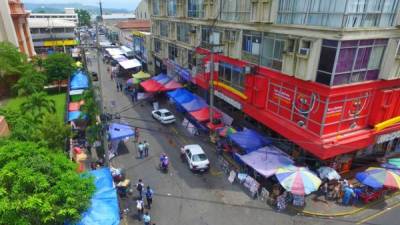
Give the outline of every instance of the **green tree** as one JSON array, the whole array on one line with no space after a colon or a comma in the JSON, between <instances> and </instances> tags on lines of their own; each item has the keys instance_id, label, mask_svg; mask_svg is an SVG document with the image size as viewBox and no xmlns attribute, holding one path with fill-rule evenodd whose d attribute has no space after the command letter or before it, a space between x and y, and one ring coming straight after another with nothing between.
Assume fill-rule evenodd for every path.
<instances>
[{"instance_id":1,"label":"green tree","mask_svg":"<svg viewBox=\"0 0 400 225\"><path fill-rule=\"evenodd\" d=\"M0 140L0 224L15 225L47 225L62 224L66 221L75 222L79 220L82 212L86 211L90 204L90 200L95 190L92 177L86 176L80 176L76 171L77 165L66 158L63 153L49 150L48 148L39 146L36 143L11 140Z\"/></svg>"},{"instance_id":2,"label":"green tree","mask_svg":"<svg viewBox=\"0 0 400 225\"><path fill-rule=\"evenodd\" d=\"M22 75L17 82L13 86L13 88L19 96L24 96L31 95L34 93L40 92L44 90L44 86L46 82L46 76L39 72L35 70L35 68L31 65L24 71Z\"/></svg>"},{"instance_id":3,"label":"green tree","mask_svg":"<svg viewBox=\"0 0 400 225\"><path fill-rule=\"evenodd\" d=\"M80 108L81 110L87 117L88 124L94 124L96 121L96 116L100 115L99 114L99 110L97 102L95 101L94 92L93 90L87 90L83 93L83 97L84 103Z\"/></svg>"},{"instance_id":4,"label":"green tree","mask_svg":"<svg viewBox=\"0 0 400 225\"><path fill-rule=\"evenodd\" d=\"M43 122L39 125L38 129L39 131L39 135L38 135L40 139L45 141L46 142L48 147L57 150L63 149L65 148L66 138L68 138L71 134L71 130L69 126L61 122L58 117L54 114L51 114L46 116L43 120Z\"/></svg>"},{"instance_id":5,"label":"green tree","mask_svg":"<svg viewBox=\"0 0 400 225\"><path fill-rule=\"evenodd\" d=\"M76 9L75 12L76 12L78 16L79 26L88 26L89 28L90 24L91 17L88 11L81 9Z\"/></svg>"},{"instance_id":6,"label":"green tree","mask_svg":"<svg viewBox=\"0 0 400 225\"><path fill-rule=\"evenodd\" d=\"M27 63L27 58L25 55L18 51L19 50L15 46L8 42L0 42L0 82L5 82L7 83L11 80L9 79L12 75L15 78L17 78L25 71Z\"/></svg>"},{"instance_id":7,"label":"green tree","mask_svg":"<svg viewBox=\"0 0 400 225\"><path fill-rule=\"evenodd\" d=\"M55 53L50 55L45 59L44 64L45 73L47 77L48 82L52 82L57 81L58 83L59 90L60 92L61 82L62 80L66 80L73 72L74 70L72 57L64 53Z\"/></svg>"},{"instance_id":8,"label":"green tree","mask_svg":"<svg viewBox=\"0 0 400 225\"><path fill-rule=\"evenodd\" d=\"M40 121L46 114L47 113L54 113L56 109L55 108L55 104L54 100L50 99L49 99L47 94L43 92L39 92L41 93L34 93L31 95L27 97L26 101L25 101L21 104L20 109L24 114L30 114L35 120Z\"/></svg>"},{"instance_id":9,"label":"green tree","mask_svg":"<svg viewBox=\"0 0 400 225\"><path fill-rule=\"evenodd\" d=\"M0 115L4 115L6 119L11 131L11 134L10 139L16 140L27 141L32 141L39 142L38 135L38 125L37 123L31 115L22 114L19 110L1 109L0 110Z\"/></svg>"}]
</instances>

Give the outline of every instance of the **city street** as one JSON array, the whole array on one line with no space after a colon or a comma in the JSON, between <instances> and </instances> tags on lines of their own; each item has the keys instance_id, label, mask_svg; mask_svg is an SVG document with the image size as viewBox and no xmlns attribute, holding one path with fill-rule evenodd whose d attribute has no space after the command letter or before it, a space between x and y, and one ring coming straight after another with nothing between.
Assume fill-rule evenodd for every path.
<instances>
[{"instance_id":1,"label":"city street","mask_svg":"<svg viewBox=\"0 0 400 225\"><path fill-rule=\"evenodd\" d=\"M160 103L161 108L165 107L170 109L178 118L176 123L171 125L162 125L153 119L150 114L152 107L147 101L142 104L133 104L127 96L117 91L115 82L111 80L105 65L101 64L102 76L101 83L103 90L104 107L108 113L119 113L121 117L119 121L139 128L139 140L149 142L150 146L149 157L138 160L136 147L131 139L120 146L119 155L111 160L111 165L116 168L122 168L132 183L134 195L127 201L121 201L121 208L129 207L130 211L122 218L122 224L143 224L137 219L135 199L137 192L134 186L139 179L143 179L145 186L150 185L155 193L153 205L150 214L153 222L159 225L226 225L259 224L278 225L306 224L321 225L336 224L340 225L355 224L368 216L362 218L354 217L342 217L322 219L298 215L294 212L278 212L260 200L253 200L245 189L238 185L229 183L226 175L221 172L216 154L211 144L207 141L206 137L192 137L180 124L183 117L174 111L173 106L166 103ZM211 170L205 174L195 174L189 171L187 163L181 162L179 155L179 148L184 145L194 143L201 144L211 162ZM170 166L168 174L161 172L158 168L159 157L162 152L166 152L170 159ZM377 224L392 224L385 220L380 220L376 218ZM91 69L96 70L96 63L93 59ZM393 210L390 215L396 212Z\"/></svg>"}]
</instances>

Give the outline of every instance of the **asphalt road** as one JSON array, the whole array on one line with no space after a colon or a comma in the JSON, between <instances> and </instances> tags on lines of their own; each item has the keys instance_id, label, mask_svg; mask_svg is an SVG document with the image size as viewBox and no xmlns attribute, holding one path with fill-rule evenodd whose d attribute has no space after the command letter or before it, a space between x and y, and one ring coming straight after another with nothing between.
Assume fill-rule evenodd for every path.
<instances>
[{"instance_id":1,"label":"asphalt road","mask_svg":"<svg viewBox=\"0 0 400 225\"><path fill-rule=\"evenodd\" d=\"M262 201L252 199L245 190L236 184L230 184L227 180L227 176L221 172L213 147L204 138L194 137L188 134L181 126L181 116L174 125L164 126L153 120L150 113L151 107L149 103L144 103L143 105L131 103L130 99L121 92L117 92L115 82L111 80L109 74L107 74L105 65L102 65L102 82L104 105L108 113L120 113L121 117L120 122L127 123L139 128L140 141L146 140L150 145L149 157L142 159L137 159L137 151L131 139L120 146L120 154L111 161L111 166L124 169L132 184L136 183L138 179L143 179L146 186L150 185L155 192L152 209L150 211L152 221L158 225L279 225L326 225L335 224L339 225L356 224L352 218L340 218L324 219L308 217L285 212L281 213L277 212ZM189 171L187 164L181 162L179 155L179 149L183 144L199 143L206 152L211 162L210 172L205 174L195 174ZM131 210L122 219L121 224L143 224L137 220L135 201L136 191L134 187L134 196L127 201L121 201L122 208L127 207ZM170 159L170 167L168 175L158 170L159 156L161 152L166 152ZM162 103L160 107L174 108L167 103ZM96 65L94 61L89 69L96 71Z\"/></svg>"}]
</instances>

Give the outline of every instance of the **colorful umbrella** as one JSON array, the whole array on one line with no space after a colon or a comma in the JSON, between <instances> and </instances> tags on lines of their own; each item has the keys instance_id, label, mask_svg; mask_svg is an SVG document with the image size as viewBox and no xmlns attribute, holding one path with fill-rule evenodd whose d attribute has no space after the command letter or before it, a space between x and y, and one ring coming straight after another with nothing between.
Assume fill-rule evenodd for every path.
<instances>
[{"instance_id":1,"label":"colorful umbrella","mask_svg":"<svg viewBox=\"0 0 400 225\"><path fill-rule=\"evenodd\" d=\"M147 73L146 73L141 70L142 71L140 71L137 73L132 75L133 78L140 79L146 79L151 77L151 75Z\"/></svg>"},{"instance_id":2,"label":"colorful umbrella","mask_svg":"<svg viewBox=\"0 0 400 225\"><path fill-rule=\"evenodd\" d=\"M298 167L291 165L286 167L278 169L275 174L277 178L280 183L285 189L293 194L298 195L306 195L317 190L321 184L321 180L311 171L304 167Z\"/></svg>"},{"instance_id":3,"label":"colorful umbrella","mask_svg":"<svg viewBox=\"0 0 400 225\"><path fill-rule=\"evenodd\" d=\"M400 158L392 158L388 160L388 163L396 166L400 168Z\"/></svg>"},{"instance_id":4,"label":"colorful umbrella","mask_svg":"<svg viewBox=\"0 0 400 225\"><path fill-rule=\"evenodd\" d=\"M366 170L367 171L361 172L356 174L356 179L362 183L369 186L377 189L378 188L386 187L395 188L400 188L400 177L394 172L390 170L383 168L371 167Z\"/></svg>"},{"instance_id":5,"label":"colorful umbrella","mask_svg":"<svg viewBox=\"0 0 400 225\"><path fill-rule=\"evenodd\" d=\"M127 80L126 83L127 84L134 84L134 78L131 78Z\"/></svg>"},{"instance_id":6,"label":"colorful umbrella","mask_svg":"<svg viewBox=\"0 0 400 225\"><path fill-rule=\"evenodd\" d=\"M218 133L221 137L225 137L229 135L237 132L233 127L229 127L225 126L226 127L223 127L219 129L218 128Z\"/></svg>"},{"instance_id":7,"label":"colorful umbrella","mask_svg":"<svg viewBox=\"0 0 400 225\"><path fill-rule=\"evenodd\" d=\"M321 179L335 180L339 180L341 177L338 173L337 171L330 167L321 167L317 170Z\"/></svg>"}]
</instances>

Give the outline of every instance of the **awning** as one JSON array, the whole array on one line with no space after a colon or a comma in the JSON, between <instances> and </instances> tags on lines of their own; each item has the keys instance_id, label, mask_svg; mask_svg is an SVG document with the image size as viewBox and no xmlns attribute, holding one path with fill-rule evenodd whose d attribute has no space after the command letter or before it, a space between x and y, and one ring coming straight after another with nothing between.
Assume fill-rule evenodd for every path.
<instances>
[{"instance_id":1,"label":"awning","mask_svg":"<svg viewBox=\"0 0 400 225\"><path fill-rule=\"evenodd\" d=\"M131 60L127 60L119 62L119 63L123 69L129 69L133 68L140 67L142 66L140 62L136 59L129 59Z\"/></svg>"},{"instance_id":2,"label":"awning","mask_svg":"<svg viewBox=\"0 0 400 225\"><path fill-rule=\"evenodd\" d=\"M198 111L199 110L204 108L208 106L206 102L202 99L199 97L195 96L195 98L189 102L181 104L184 109L188 112Z\"/></svg>"},{"instance_id":3,"label":"awning","mask_svg":"<svg viewBox=\"0 0 400 225\"><path fill-rule=\"evenodd\" d=\"M68 112L68 121L71 121L79 119L84 119L87 117L80 111L75 111L71 112Z\"/></svg>"},{"instance_id":4,"label":"awning","mask_svg":"<svg viewBox=\"0 0 400 225\"><path fill-rule=\"evenodd\" d=\"M112 123L109 127L108 132L109 136L109 140L118 140L133 136L134 136L134 130L129 125L114 123Z\"/></svg>"},{"instance_id":5,"label":"awning","mask_svg":"<svg viewBox=\"0 0 400 225\"><path fill-rule=\"evenodd\" d=\"M271 141L267 138L261 135L257 132L253 130L249 129L245 129L245 130L228 135L228 138L242 149L249 153L265 146L271 144Z\"/></svg>"},{"instance_id":6,"label":"awning","mask_svg":"<svg viewBox=\"0 0 400 225\"><path fill-rule=\"evenodd\" d=\"M140 71L137 73L132 75L133 78L138 79L146 79L151 77L151 75L147 73L146 73L141 70L142 71Z\"/></svg>"},{"instance_id":7,"label":"awning","mask_svg":"<svg viewBox=\"0 0 400 225\"><path fill-rule=\"evenodd\" d=\"M105 49L111 56L118 55L123 55L124 53L121 49L117 48L107 48Z\"/></svg>"},{"instance_id":8,"label":"awning","mask_svg":"<svg viewBox=\"0 0 400 225\"><path fill-rule=\"evenodd\" d=\"M236 154L241 160L243 162L254 169L260 174L267 178L274 175L277 169L281 167L285 167L294 163L292 159L285 153L276 147L271 145L256 150L250 153L243 155Z\"/></svg>"},{"instance_id":9,"label":"awning","mask_svg":"<svg viewBox=\"0 0 400 225\"><path fill-rule=\"evenodd\" d=\"M82 214L82 219L76 225L95 225L99 224L116 225L120 224L120 213L118 201L117 194L116 190L113 184L112 176L109 168L101 168L89 172L90 175L94 176L95 179L93 179L95 184L96 190L92 197L90 207L87 211Z\"/></svg>"},{"instance_id":10,"label":"awning","mask_svg":"<svg viewBox=\"0 0 400 225\"><path fill-rule=\"evenodd\" d=\"M69 93L70 97L72 95L81 95L84 91L84 89L77 89L75 90L71 90Z\"/></svg>"},{"instance_id":11,"label":"awning","mask_svg":"<svg viewBox=\"0 0 400 225\"><path fill-rule=\"evenodd\" d=\"M170 98L174 98L188 93L191 94L190 92L183 88L179 89L177 89L173 91L167 92L167 94Z\"/></svg>"},{"instance_id":12,"label":"awning","mask_svg":"<svg viewBox=\"0 0 400 225\"><path fill-rule=\"evenodd\" d=\"M210 107L206 107L206 108L201 109L197 111L190 112L190 115L196 119L197 121L201 122L208 121L210 117ZM216 119L218 119L222 117L222 114L216 110L214 108L213 110L214 114L213 118Z\"/></svg>"},{"instance_id":13,"label":"awning","mask_svg":"<svg viewBox=\"0 0 400 225\"><path fill-rule=\"evenodd\" d=\"M187 91L184 93L182 93L182 94L175 97L173 99L176 103L181 104L189 102L193 100L194 98L195 100L195 94L194 96L191 92ZM180 90L179 88L178 90Z\"/></svg>"},{"instance_id":14,"label":"awning","mask_svg":"<svg viewBox=\"0 0 400 225\"><path fill-rule=\"evenodd\" d=\"M154 79L152 80L158 81L162 80L166 78L170 78L165 74L161 73L151 78Z\"/></svg>"},{"instance_id":15,"label":"awning","mask_svg":"<svg viewBox=\"0 0 400 225\"><path fill-rule=\"evenodd\" d=\"M87 76L81 71L78 71L72 76L70 84L70 88L71 90L82 89L87 89L89 86L89 81Z\"/></svg>"},{"instance_id":16,"label":"awning","mask_svg":"<svg viewBox=\"0 0 400 225\"><path fill-rule=\"evenodd\" d=\"M163 85L162 85L156 81L151 79L144 81L139 84L144 88L146 92L157 92L162 90Z\"/></svg>"},{"instance_id":17,"label":"awning","mask_svg":"<svg viewBox=\"0 0 400 225\"><path fill-rule=\"evenodd\" d=\"M173 80L170 80L170 81L164 84L162 90L164 91L168 91L177 89L182 88L182 85L179 83Z\"/></svg>"},{"instance_id":18,"label":"awning","mask_svg":"<svg viewBox=\"0 0 400 225\"><path fill-rule=\"evenodd\" d=\"M121 55L113 55L112 58L117 61L119 62L123 61L128 60L125 56Z\"/></svg>"}]
</instances>

